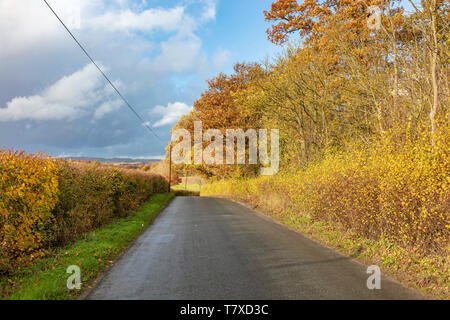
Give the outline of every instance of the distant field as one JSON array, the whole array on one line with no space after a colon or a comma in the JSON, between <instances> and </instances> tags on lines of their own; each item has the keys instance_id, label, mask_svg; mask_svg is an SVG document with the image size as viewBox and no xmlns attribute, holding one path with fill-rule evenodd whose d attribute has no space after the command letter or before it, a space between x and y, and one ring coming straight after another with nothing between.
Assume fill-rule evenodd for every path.
<instances>
[{"instance_id":1,"label":"distant field","mask_svg":"<svg viewBox=\"0 0 450 320\"><path fill-rule=\"evenodd\" d=\"M177 191L181 190L192 191L200 191L201 185L199 184L188 184L187 186L183 184L180 184L173 187L172 188L172 189Z\"/></svg>"},{"instance_id":2,"label":"distant field","mask_svg":"<svg viewBox=\"0 0 450 320\"><path fill-rule=\"evenodd\" d=\"M173 187L171 188L176 191L181 191L183 190L188 191L192 191L199 192L201 188L201 185L199 184L188 184L187 186L183 184L180 184Z\"/></svg>"}]
</instances>

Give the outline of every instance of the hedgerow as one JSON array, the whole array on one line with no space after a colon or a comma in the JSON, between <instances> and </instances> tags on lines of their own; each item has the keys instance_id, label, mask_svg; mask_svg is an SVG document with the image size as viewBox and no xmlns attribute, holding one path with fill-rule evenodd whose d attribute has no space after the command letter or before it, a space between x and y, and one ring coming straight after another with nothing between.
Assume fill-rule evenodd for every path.
<instances>
[{"instance_id":1,"label":"hedgerow","mask_svg":"<svg viewBox=\"0 0 450 320\"><path fill-rule=\"evenodd\" d=\"M9 272L18 266L26 263L44 254L44 250L63 245L79 237L83 234L108 223L113 219L127 216L131 211L135 210L154 194L165 192L169 186L163 177L135 170L127 170L101 165L97 163L76 163L52 159L44 154L27 154L23 152L0 149L0 274Z\"/></svg>"},{"instance_id":2,"label":"hedgerow","mask_svg":"<svg viewBox=\"0 0 450 320\"><path fill-rule=\"evenodd\" d=\"M397 133L387 133L370 146L350 145L345 152L328 153L324 158L295 173L282 173L276 176L247 179L225 180L202 187L202 195L213 195L228 196L262 204L274 211L290 211L300 216L305 215L317 220L332 222L350 231L369 239L385 239L404 248L412 248L425 254L437 253L446 256L449 248L450 237L450 131L445 128L436 133L433 143L426 131L415 139L406 138Z\"/></svg>"},{"instance_id":3,"label":"hedgerow","mask_svg":"<svg viewBox=\"0 0 450 320\"><path fill-rule=\"evenodd\" d=\"M13 268L15 263L19 263L28 258L33 258L45 240L39 231L51 222L52 213L57 201L58 179L57 173L58 169L56 163L42 154L26 154L22 152L0 150L0 272Z\"/></svg>"}]
</instances>

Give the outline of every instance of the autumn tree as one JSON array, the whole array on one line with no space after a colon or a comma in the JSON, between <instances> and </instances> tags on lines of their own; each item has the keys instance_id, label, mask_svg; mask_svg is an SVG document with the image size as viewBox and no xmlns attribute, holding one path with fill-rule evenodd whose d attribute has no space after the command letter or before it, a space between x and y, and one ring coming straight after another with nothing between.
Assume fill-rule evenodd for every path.
<instances>
[{"instance_id":1,"label":"autumn tree","mask_svg":"<svg viewBox=\"0 0 450 320\"><path fill-rule=\"evenodd\" d=\"M432 133L445 112L442 103L448 103L448 48L448 2L440 0L422 0L419 7L410 1L415 10L414 14L406 14L399 1L340 0L330 1L304 0L306 1L279 0L272 3L271 10L264 13L267 21L274 24L267 32L270 41L277 44L283 44L293 35L298 35L303 40L301 48L311 47L317 50L316 57L317 62L328 66L327 74L330 81L343 88L348 84L351 88L345 92L353 95L354 104L366 100L371 103L362 103L361 107L365 114L375 108L377 113L377 131L382 132L412 118L416 126L420 121L424 113L428 113ZM375 31L367 27L368 17L368 8L373 5L378 6L382 21ZM424 100L428 101L428 105L423 105Z\"/></svg>"},{"instance_id":2,"label":"autumn tree","mask_svg":"<svg viewBox=\"0 0 450 320\"><path fill-rule=\"evenodd\" d=\"M230 75L221 73L216 77L208 81L208 87L198 100L194 104L193 112L181 118L174 129L186 129L191 133L191 137L194 138L194 121L201 121L203 132L209 129L216 129L221 131L225 137L227 129L242 129L245 131L249 129L258 129L258 114L235 103L234 94L245 89L249 83L261 75L261 70L257 64L241 64L234 65L234 73ZM255 175L259 167L254 165L237 166L215 165L198 165L194 167L197 172L203 176L210 177L214 176L223 177L227 177L238 174L249 175ZM203 147L206 147L208 143L205 141Z\"/></svg>"},{"instance_id":3,"label":"autumn tree","mask_svg":"<svg viewBox=\"0 0 450 320\"><path fill-rule=\"evenodd\" d=\"M380 5L383 1L373 0L333 0L329 1L311 0L305 0L300 3L296 0L277 0L271 4L271 11L264 11L265 18L269 23L273 23L272 27L267 30L268 39L275 44L284 44L294 34L298 34L309 44L320 42L321 38L326 36L330 21L334 19L339 19L346 28L349 35L357 35L366 31L368 11L367 10L370 5Z\"/></svg>"},{"instance_id":4,"label":"autumn tree","mask_svg":"<svg viewBox=\"0 0 450 320\"><path fill-rule=\"evenodd\" d=\"M182 118L177 126L193 131L193 121L202 121L204 130L211 128L223 130L237 128L280 128L281 165L283 170L297 170L308 165L329 152L341 152L354 141L360 141L368 146L376 139L394 130L408 134L398 137L398 143L404 139L414 140L424 126L430 125L430 144L434 143L434 133L441 122L448 121L449 113L448 60L448 3L440 0L423 0L421 6L411 14L404 11L399 1L370 1L348 0L322 1L308 0L302 1L278 0L273 3L270 12L265 12L266 20L275 24L268 31L269 39L274 43L283 44L293 35L299 36L303 41L285 47L285 52L276 59L261 65L236 64L234 75L221 74L208 82L208 88L194 106L194 111L188 116ZM250 176L256 173L255 167L197 166L197 170L210 177ZM368 27L370 5L379 5L379 23L375 29Z\"/></svg>"}]
</instances>

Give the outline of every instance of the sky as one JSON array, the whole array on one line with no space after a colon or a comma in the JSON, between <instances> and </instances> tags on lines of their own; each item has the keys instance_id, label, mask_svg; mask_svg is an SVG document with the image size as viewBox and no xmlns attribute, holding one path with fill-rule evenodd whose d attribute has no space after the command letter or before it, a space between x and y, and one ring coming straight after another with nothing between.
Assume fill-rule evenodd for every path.
<instances>
[{"instance_id":1,"label":"sky","mask_svg":"<svg viewBox=\"0 0 450 320\"><path fill-rule=\"evenodd\" d=\"M66 23L69 28L135 109L163 141L152 136L127 107L83 53L42 0L0 0L0 147L36 152L44 151L54 156L68 156L161 158L170 139L170 130L182 115L188 113L207 86L207 80L222 72L231 74L234 63L261 61L269 57L275 57L282 49L269 42L265 32L269 25L264 19L263 11L270 8L271 0L47 0Z\"/></svg>"},{"instance_id":2,"label":"sky","mask_svg":"<svg viewBox=\"0 0 450 320\"><path fill-rule=\"evenodd\" d=\"M269 26L264 20L263 10L269 9L271 1L251 0L47 0L56 12L130 103L163 141L161 142L149 133L113 90L41 0L0 0L0 147L36 152L43 151L55 156L70 156L159 158L164 155L166 146L170 139L170 130L182 114L188 113L207 86L207 80L221 72L230 73L234 63L259 61L275 55L281 49L268 41L265 31Z\"/></svg>"}]
</instances>

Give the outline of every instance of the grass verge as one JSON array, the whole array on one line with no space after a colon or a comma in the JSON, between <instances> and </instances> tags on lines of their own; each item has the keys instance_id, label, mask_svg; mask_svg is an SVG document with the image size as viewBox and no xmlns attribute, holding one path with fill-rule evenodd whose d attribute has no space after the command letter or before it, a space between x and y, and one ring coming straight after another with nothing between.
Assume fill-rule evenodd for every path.
<instances>
[{"instance_id":1,"label":"grass verge","mask_svg":"<svg viewBox=\"0 0 450 320\"><path fill-rule=\"evenodd\" d=\"M345 230L331 223L320 221L304 216L299 216L293 213L283 212L272 216L280 222L350 257L357 260L366 265L377 265L382 269L383 273L400 282L407 287L420 291L429 298L434 299L449 300L450 296L448 290L450 284L448 264L448 256L444 256L434 255L424 256L413 250L403 248L385 239L374 240L368 239L353 232Z\"/></svg>"},{"instance_id":2,"label":"grass verge","mask_svg":"<svg viewBox=\"0 0 450 320\"><path fill-rule=\"evenodd\" d=\"M197 184L190 184L186 186L183 184L178 185L174 186L170 189L178 196L200 196L201 185Z\"/></svg>"},{"instance_id":3,"label":"grass verge","mask_svg":"<svg viewBox=\"0 0 450 320\"><path fill-rule=\"evenodd\" d=\"M18 269L14 274L0 280L1 299L18 300L49 300L76 299L103 270L114 263L114 259L118 257L150 224L174 196L171 192L170 194L158 194L153 196L136 212L123 219L117 219L108 225L85 235L79 240L71 244L48 253L44 258L37 260L31 265ZM67 268L72 265L80 266L81 272L82 290L68 290L66 284L68 278L71 274L66 273Z\"/></svg>"}]
</instances>

